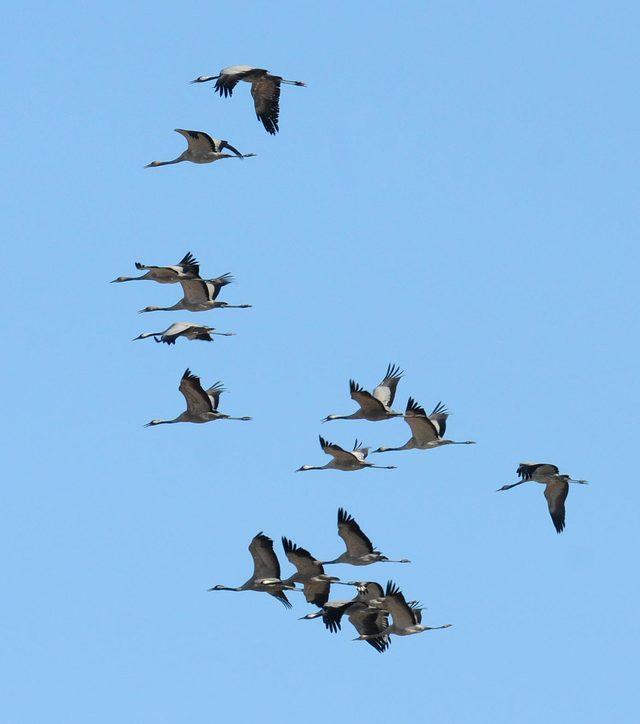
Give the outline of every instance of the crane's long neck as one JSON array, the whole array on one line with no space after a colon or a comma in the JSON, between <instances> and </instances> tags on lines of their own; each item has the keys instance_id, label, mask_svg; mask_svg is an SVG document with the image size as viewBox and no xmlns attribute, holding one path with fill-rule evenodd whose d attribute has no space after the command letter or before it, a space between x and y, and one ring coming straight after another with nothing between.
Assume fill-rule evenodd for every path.
<instances>
[{"instance_id":1,"label":"crane's long neck","mask_svg":"<svg viewBox=\"0 0 640 724\"><path fill-rule=\"evenodd\" d=\"M116 279L113 280L114 283L118 283L131 281L136 280L144 280L148 278L148 274L146 274L136 277L120 277Z\"/></svg>"},{"instance_id":2,"label":"crane's long neck","mask_svg":"<svg viewBox=\"0 0 640 724\"><path fill-rule=\"evenodd\" d=\"M138 337L134 338L133 342L134 341L151 337L161 337L163 333L164 332L148 332L146 333L141 333ZM158 341L160 340L155 340Z\"/></svg>"},{"instance_id":3,"label":"crane's long neck","mask_svg":"<svg viewBox=\"0 0 640 724\"><path fill-rule=\"evenodd\" d=\"M208 591L233 591L238 592L243 590L243 588L241 587L228 587L219 585L212 588L208 589Z\"/></svg>"},{"instance_id":4,"label":"crane's long neck","mask_svg":"<svg viewBox=\"0 0 640 724\"><path fill-rule=\"evenodd\" d=\"M188 160L188 151L185 151L178 157L172 160L166 161L154 161L146 165L145 168L149 168L175 164L183 161Z\"/></svg>"},{"instance_id":5,"label":"crane's long neck","mask_svg":"<svg viewBox=\"0 0 640 724\"><path fill-rule=\"evenodd\" d=\"M505 491L515 487L524 483L528 482L530 482L526 480L522 480L520 481L512 484L508 484L501 487L497 492Z\"/></svg>"},{"instance_id":6,"label":"crane's long neck","mask_svg":"<svg viewBox=\"0 0 640 724\"><path fill-rule=\"evenodd\" d=\"M415 442L412 437L409 441L402 446L398 447L381 447L372 452L379 453L391 451L400 451L407 450L415 448Z\"/></svg>"},{"instance_id":7,"label":"crane's long neck","mask_svg":"<svg viewBox=\"0 0 640 724\"><path fill-rule=\"evenodd\" d=\"M176 311L185 309L184 304L182 300L170 307L149 306L139 311L139 313L151 312L156 311Z\"/></svg>"},{"instance_id":8,"label":"crane's long neck","mask_svg":"<svg viewBox=\"0 0 640 724\"><path fill-rule=\"evenodd\" d=\"M362 419L363 415L362 409L355 412L349 415L329 415L321 422L325 422L335 420L349 420Z\"/></svg>"},{"instance_id":9,"label":"crane's long neck","mask_svg":"<svg viewBox=\"0 0 640 724\"><path fill-rule=\"evenodd\" d=\"M155 426L163 424L173 424L178 423L183 421L183 414L173 419L169 420L153 420L146 424L145 427Z\"/></svg>"}]
</instances>

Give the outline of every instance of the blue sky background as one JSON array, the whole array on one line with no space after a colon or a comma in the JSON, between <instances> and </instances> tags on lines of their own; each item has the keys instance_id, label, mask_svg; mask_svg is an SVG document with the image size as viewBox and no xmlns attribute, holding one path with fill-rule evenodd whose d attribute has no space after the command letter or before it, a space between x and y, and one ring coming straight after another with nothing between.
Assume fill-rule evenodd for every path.
<instances>
[{"instance_id":1,"label":"blue sky background","mask_svg":"<svg viewBox=\"0 0 640 724\"><path fill-rule=\"evenodd\" d=\"M230 7L213 3L28 3L13 7L4 28L4 269L3 438L8 445L0 511L3 593L0 598L2 719L12 724L90 722L307 721L337 720L482 722L627 722L634 719L638 637L637 333L638 221L638 4L629 2L247 3ZM319 623L296 620L310 610L299 595L291 613L265 595L204 592L216 582L239 586L251 573L247 543L256 532L289 536L321 558L340 553L335 523L337 506L345 506L386 554L413 559L412 566L334 567L338 575L395 581L427 606L426 622L454 628L395 641L385 656L352 641L351 628L333 637ZM384 456L398 470L293 474L298 465L327 462L316 442L319 431L338 443L403 444L409 436L405 422L320 424L323 415L352 412L347 379L374 386L391 360L405 368L396 408L411 394L428 408L443 399L452 411L449 434L478 445ZM191 249L209 277L230 271L238 278L223 298L256 305L251 310L135 315L142 306L177 302L180 288L145 283L110 286L109 279L134 272L133 262L172 263ZM280 136L270 138L255 119L247 85L226 101L188 80L245 62L310 83L308 88L283 88ZM188 365L206 382L225 381L224 411L254 415L254 422L142 428L150 418L176 416L184 407L176 385ZM593 484L570 490L565 534L555 535L539 485L496 495L521 459L548 460ZM258 158L144 170L146 162L176 157L184 146L174 127L206 130ZM171 348L130 339L187 318L239 333L210 345L182 342Z\"/></svg>"}]
</instances>

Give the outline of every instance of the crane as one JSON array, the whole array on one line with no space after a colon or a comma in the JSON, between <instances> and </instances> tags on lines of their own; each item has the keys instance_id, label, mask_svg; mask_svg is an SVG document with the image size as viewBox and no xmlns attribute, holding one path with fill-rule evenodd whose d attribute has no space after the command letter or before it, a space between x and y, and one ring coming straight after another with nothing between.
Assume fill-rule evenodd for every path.
<instances>
[{"instance_id":1,"label":"crane","mask_svg":"<svg viewBox=\"0 0 640 724\"><path fill-rule=\"evenodd\" d=\"M344 508L339 508L337 518L338 534L345 543L346 549L339 557L329 561L322 561L324 565L343 563L358 566L363 566L378 562L403 563L410 563L409 559L391 560L379 551L375 549L371 541L364 533L353 517Z\"/></svg>"},{"instance_id":2,"label":"crane","mask_svg":"<svg viewBox=\"0 0 640 724\"><path fill-rule=\"evenodd\" d=\"M144 167L149 168L179 163L185 161L201 164L209 163L226 158L242 158L255 157L256 153L242 154L225 140L214 139L208 134L202 131L198 131L182 129L173 129L187 140L188 146L186 150L175 159L167 161L153 161ZM231 154L222 152L225 148L233 152Z\"/></svg>"},{"instance_id":3,"label":"crane","mask_svg":"<svg viewBox=\"0 0 640 724\"><path fill-rule=\"evenodd\" d=\"M331 583L340 582L338 578L326 575L322 563L316 560L307 549L298 546L286 537L282 537L282 543L285 554L290 563L295 566L296 572L283 582L290 584L299 583L303 584L304 595L307 602L317 606L322 607L328 600L330 592Z\"/></svg>"},{"instance_id":4,"label":"crane","mask_svg":"<svg viewBox=\"0 0 640 724\"><path fill-rule=\"evenodd\" d=\"M572 479L569 475L561 474L557 465L546 463L524 462L519 464L516 474L521 478L519 482L502 486L497 492L505 491L527 482L535 482L545 485L544 495L547 501L549 512L555 529L558 534L565 529L565 502L568 495L570 483L586 485L589 481Z\"/></svg>"},{"instance_id":5,"label":"crane","mask_svg":"<svg viewBox=\"0 0 640 724\"><path fill-rule=\"evenodd\" d=\"M407 403L404 418L411 430L412 436L405 444L399 447L380 447L374 451L376 453L415 449L430 449L446 445L457 444L475 444L475 441L454 441L443 438L446 428L446 421L450 414L441 401L428 416L425 411L411 396Z\"/></svg>"},{"instance_id":6,"label":"crane","mask_svg":"<svg viewBox=\"0 0 640 724\"><path fill-rule=\"evenodd\" d=\"M148 270L146 273L138 277L119 276L111 282L125 282L135 280L150 280L162 284L175 283L185 279L195 279L199 278L199 263L189 251L177 264L169 266L156 266L144 265L139 262L135 262L136 269L141 270Z\"/></svg>"},{"instance_id":7,"label":"crane","mask_svg":"<svg viewBox=\"0 0 640 724\"><path fill-rule=\"evenodd\" d=\"M214 340L212 335L225 336L235 336L235 332L219 332L213 327L185 322L178 322L173 324L161 332L150 332L142 333L132 341L153 337L157 343L165 343L169 345L175 344L176 339L183 337L188 340L200 340L210 342Z\"/></svg>"},{"instance_id":8,"label":"crane","mask_svg":"<svg viewBox=\"0 0 640 724\"><path fill-rule=\"evenodd\" d=\"M273 548L273 540L267 536L263 532L259 532L252 540L248 549L252 557L254 565L253 575L245 583L238 587L229 587L219 584L207 590L210 591L251 591L264 592L269 594L278 600L287 608L291 608L291 604L287 598L284 590L296 590L294 586L284 583L280 577L280 565Z\"/></svg>"},{"instance_id":9,"label":"crane","mask_svg":"<svg viewBox=\"0 0 640 724\"><path fill-rule=\"evenodd\" d=\"M268 133L274 135L279 131L279 110L280 88L282 83L297 86L306 86L306 82L287 80L279 76L270 74L267 70L245 65L237 65L222 69L218 75L212 76L200 76L192 81L192 83L202 83L217 80L213 90L223 97L231 96L235 87L240 80L251 84L251 92L257 117L262 123Z\"/></svg>"},{"instance_id":10,"label":"crane","mask_svg":"<svg viewBox=\"0 0 640 724\"><path fill-rule=\"evenodd\" d=\"M412 607L405 599L403 594L394 582L390 581L387 584L384 597L370 602L371 607L383 609L388 612L392 619L392 624L382 631L382 635L388 636L392 634L400 636L404 636L421 633L425 631L449 628L452 624L447 624L435 627L430 627L422 624L422 609L418 607ZM373 636L378 636L379 634L365 634L358 636L355 640L367 640Z\"/></svg>"},{"instance_id":11,"label":"crane","mask_svg":"<svg viewBox=\"0 0 640 724\"><path fill-rule=\"evenodd\" d=\"M347 420L363 419L370 421L380 421L403 415L390 409L395 397L397 385L403 374L397 365L389 364L384 377L371 394L352 379L349 381L350 397L360 406L357 411L349 415L330 415L324 418L323 422L340 419Z\"/></svg>"},{"instance_id":12,"label":"crane","mask_svg":"<svg viewBox=\"0 0 640 724\"><path fill-rule=\"evenodd\" d=\"M194 312L226 308L251 308L250 304L231 305L225 302L216 301L222 288L233 281L231 274L227 273L214 279L179 280L183 290L183 298L171 307L148 306L138 312L142 313L156 311L173 311L184 310Z\"/></svg>"},{"instance_id":13,"label":"crane","mask_svg":"<svg viewBox=\"0 0 640 724\"><path fill-rule=\"evenodd\" d=\"M144 426L149 427L164 424L170 424L183 422L202 423L218 420L231 420L250 421L252 417L232 417L218 411L219 397L225 390L221 382L217 382L205 391L201 385L200 378L187 369L180 380L179 390L187 402L187 410L172 420L152 420Z\"/></svg>"},{"instance_id":14,"label":"crane","mask_svg":"<svg viewBox=\"0 0 640 724\"><path fill-rule=\"evenodd\" d=\"M384 596L384 589L377 582L355 582L357 589L357 595L349 601L330 601L325 604L320 611L311 613L304 616L299 620L310 620L321 617L325 626L330 632L335 633L341 629L341 621L344 615L348 616L350 622L360 635L366 636L365 640L376 650L381 653L387 649L390 643L389 637L383 633L388 627L388 613L380 608L375 608L370 605L371 600L379 599Z\"/></svg>"},{"instance_id":15,"label":"crane","mask_svg":"<svg viewBox=\"0 0 640 724\"><path fill-rule=\"evenodd\" d=\"M370 449L364 446L356 440L352 451L346 451L341 447L333 443L328 442L321 436L319 436L320 445L323 451L328 455L332 456L333 459L324 466L317 466L303 465L295 471L324 470L330 469L344 471L355 471L367 468L395 469L396 466L380 466L366 462L366 458Z\"/></svg>"}]
</instances>

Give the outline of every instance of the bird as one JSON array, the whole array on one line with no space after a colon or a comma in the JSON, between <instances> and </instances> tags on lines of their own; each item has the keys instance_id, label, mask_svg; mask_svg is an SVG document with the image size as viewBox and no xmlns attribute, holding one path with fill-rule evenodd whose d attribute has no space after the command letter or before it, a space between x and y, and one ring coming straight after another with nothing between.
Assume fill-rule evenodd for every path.
<instances>
[{"instance_id":1,"label":"bird","mask_svg":"<svg viewBox=\"0 0 640 724\"><path fill-rule=\"evenodd\" d=\"M330 601L325 604L320 611L305 615L299 620L309 620L321 617L325 626L330 632L335 633L341 629L341 620L346 613L350 622L356 629L359 635L364 635L368 643L380 653L384 652L390 644L390 638L382 633L388 628L388 615L386 611L370 606L370 601L384 597L384 589L377 582L355 582L350 585L356 585L358 593L354 598L348 601Z\"/></svg>"},{"instance_id":2,"label":"bird","mask_svg":"<svg viewBox=\"0 0 640 724\"><path fill-rule=\"evenodd\" d=\"M132 277L120 276L113 280L112 283L117 283L135 280L150 280L162 284L175 283L185 279L199 279L199 263L189 251L176 265L166 266L156 266L144 265L139 262L135 262L135 267L139 270L148 270L146 274L138 277Z\"/></svg>"},{"instance_id":3,"label":"bird","mask_svg":"<svg viewBox=\"0 0 640 724\"><path fill-rule=\"evenodd\" d=\"M267 70L245 65L237 65L222 69L218 75L212 76L199 76L190 83L202 83L215 80L214 92L218 92L221 97L231 96L235 87L240 80L251 84L251 92L257 117L262 123L268 133L274 135L279 131L279 108L280 88L282 83L292 85L306 87L306 82L287 80L279 76L270 74Z\"/></svg>"},{"instance_id":4,"label":"bird","mask_svg":"<svg viewBox=\"0 0 640 724\"><path fill-rule=\"evenodd\" d=\"M188 409L172 420L152 420L144 426L149 427L164 424L170 424L183 422L200 423L205 423L216 420L231 420L250 421L252 417L232 417L218 411L219 397L225 390L221 382L217 382L205 391L201 385L200 378L187 369L181 378L179 390L185 398Z\"/></svg>"},{"instance_id":5,"label":"bird","mask_svg":"<svg viewBox=\"0 0 640 724\"><path fill-rule=\"evenodd\" d=\"M216 301L221 289L233 281L231 274L227 273L214 279L207 279L179 280L183 290L183 298L171 307L148 306L138 312L143 313L157 311L173 311L184 310L193 312L206 311L221 308L251 308L250 304L231 305L226 302Z\"/></svg>"},{"instance_id":6,"label":"bird","mask_svg":"<svg viewBox=\"0 0 640 724\"><path fill-rule=\"evenodd\" d=\"M358 410L350 415L330 415L324 418L323 422L340 419L352 420L361 419L372 421L379 421L401 416L404 413L396 412L390 409L395 397L397 385L403 374L397 365L389 364L384 377L372 393L368 392L352 379L349 382L350 396L359 406Z\"/></svg>"},{"instance_id":7,"label":"bird","mask_svg":"<svg viewBox=\"0 0 640 724\"><path fill-rule=\"evenodd\" d=\"M378 562L403 563L410 563L409 559L392 560L375 549L370 539L365 535L356 521L345 509L339 507L337 517L338 534L345 543L346 551L333 560L321 562L325 565L343 563L358 566L368 565Z\"/></svg>"},{"instance_id":8,"label":"bird","mask_svg":"<svg viewBox=\"0 0 640 724\"><path fill-rule=\"evenodd\" d=\"M286 537L282 537L282 545L286 556L290 563L295 566L297 572L283 581L288 584L303 583L304 596L307 602L317 606L322 607L328 600L332 583L339 582L339 578L326 575L322 564L311 555L307 549L298 546Z\"/></svg>"},{"instance_id":9,"label":"bird","mask_svg":"<svg viewBox=\"0 0 640 724\"><path fill-rule=\"evenodd\" d=\"M378 453L390 451L417 449L428 449L453 444L475 444L475 441L454 441L443 438L446 428L446 421L450 414L442 402L438 403L431 413L427 415L424 409L411 396L407 403L404 418L412 432L412 437L401 447L379 447L373 452Z\"/></svg>"},{"instance_id":10,"label":"bird","mask_svg":"<svg viewBox=\"0 0 640 724\"><path fill-rule=\"evenodd\" d=\"M384 636L396 635L403 636L421 633L425 631L449 628L452 624L447 624L435 627L430 627L422 624L422 611L420 607L413 607L406 601L404 596L395 583L389 581L386 586L385 595L380 599L370 601L370 606L374 608L380 608L388 612L392 619L392 624L381 632ZM372 637L379 636L379 633L369 634L364 633L353 640L367 640Z\"/></svg>"},{"instance_id":11,"label":"bird","mask_svg":"<svg viewBox=\"0 0 640 724\"><path fill-rule=\"evenodd\" d=\"M149 332L143 333L136 337L133 341L153 337L157 343L165 343L169 345L175 344L176 339L183 337L189 340L213 341L213 335L224 336L235 336L235 332L227 332L225 333L216 331L214 327L185 322L178 322L173 324L162 332Z\"/></svg>"},{"instance_id":12,"label":"bird","mask_svg":"<svg viewBox=\"0 0 640 724\"><path fill-rule=\"evenodd\" d=\"M273 540L267 536L263 532L259 532L252 540L248 548L253 559L254 567L253 574L245 583L238 587L229 587L219 584L207 590L210 591L248 591L266 592L278 600L288 609L292 607L286 595L284 590L294 590L295 587L285 583L281 580L280 565L273 548Z\"/></svg>"},{"instance_id":13,"label":"bird","mask_svg":"<svg viewBox=\"0 0 640 724\"><path fill-rule=\"evenodd\" d=\"M188 144L187 149L175 159L168 161L153 161L144 167L149 168L174 164L185 161L201 164L209 163L226 158L242 158L255 157L256 153L242 154L225 140L214 139L208 134L202 131L179 129L174 130L184 136ZM222 152L225 148L231 151L231 154Z\"/></svg>"},{"instance_id":14,"label":"bird","mask_svg":"<svg viewBox=\"0 0 640 724\"><path fill-rule=\"evenodd\" d=\"M522 479L518 482L502 486L497 492L505 491L527 482L537 482L545 485L544 495L547 501L549 512L556 531L559 535L565 529L565 502L568 495L570 483L586 485L589 481L572 479L569 475L561 474L557 466L548 463L524 462L519 464L516 474Z\"/></svg>"},{"instance_id":15,"label":"bird","mask_svg":"<svg viewBox=\"0 0 640 724\"><path fill-rule=\"evenodd\" d=\"M343 471L354 471L368 468L395 469L396 466L380 466L365 462L369 449L356 440L352 451L347 451L335 444L327 441L321 436L319 436L320 445L322 449L326 454L330 455L333 459L324 466L318 466L304 465L297 469L296 472L312 470L322 470L331 469Z\"/></svg>"}]
</instances>

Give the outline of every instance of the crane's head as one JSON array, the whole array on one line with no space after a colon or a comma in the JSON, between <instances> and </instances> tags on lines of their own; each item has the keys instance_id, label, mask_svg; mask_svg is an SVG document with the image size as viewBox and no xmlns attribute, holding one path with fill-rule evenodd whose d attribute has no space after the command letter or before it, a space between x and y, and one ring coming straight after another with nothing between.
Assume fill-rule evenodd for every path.
<instances>
[{"instance_id":1,"label":"crane's head","mask_svg":"<svg viewBox=\"0 0 640 724\"><path fill-rule=\"evenodd\" d=\"M305 471L314 469L314 466L308 465L304 465L294 471L296 472Z\"/></svg>"}]
</instances>

